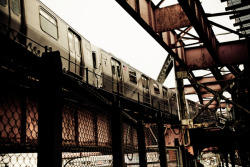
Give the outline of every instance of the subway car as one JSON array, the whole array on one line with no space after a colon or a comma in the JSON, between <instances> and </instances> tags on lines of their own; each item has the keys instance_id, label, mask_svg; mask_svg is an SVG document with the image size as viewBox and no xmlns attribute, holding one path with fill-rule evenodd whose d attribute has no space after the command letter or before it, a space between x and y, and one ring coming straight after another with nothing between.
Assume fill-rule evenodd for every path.
<instances>
[{"instance_id":1,"label":"subway car","mask_svg":"<svg viewBox=\"0 0 250 167\"><path fill-rule=\"evenodd\" d=\"M64 21L41 2L38 0L0 0L0 24L9 27L17 32L24 34L27 38L21 41L26 44L24 45L35 47L38 54L44 52L44 48L40 46L48 46L49 50L60 51L62 59L63 69L69 73L80 78L84 81L96 87L104 89L108 91L116 92L127 98L149 105L171 114L178 115L177 100L175 92L167 88L140 71L121 60L112 54L98 47L93 45L73 28ZM188 107L190 108L189 112L196 112L191 110L196 107ZM33 41L35 41L41 45L36 45Z\"/></svg>"}]
</instances>

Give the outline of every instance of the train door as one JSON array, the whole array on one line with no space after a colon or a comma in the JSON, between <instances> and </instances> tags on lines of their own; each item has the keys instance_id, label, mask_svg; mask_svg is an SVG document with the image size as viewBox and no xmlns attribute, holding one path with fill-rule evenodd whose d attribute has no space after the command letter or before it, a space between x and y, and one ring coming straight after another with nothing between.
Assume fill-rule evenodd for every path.
<instances>
[{"instance_id":1,"label":"train door","mask_svg":"<svg viewBox=\"0 0 250 167\"><path fill-rule=\"evenodd\" d=\"M20 31L21 27L21 7L20 0L9 0L9 12L10 22L9 20L10 27L11 27L16 30L19 31Z\"/></svg>"},{"instance_id":2,"label":"train door","mask_svg":"<svg viewBox=\"0 0 250 167\"><path fill-rule=\"evenodd\" d=\"M0 0L0 16L1 20L0 22L5 24L8 25L9 23L9 5L8 0Z\"/></svg>"},{"instance_id":3,"label":"train door","mask_svg":"<svg viewBox=\"0 0 250 167\"><path fill-rule=\"evenodd\" d=\"M121 93L122 95L123 91L122 79L121 68L121 63L118 61L112 58L111 60L112 76L112 90L115 92Z\"/></svg>"},{"instance_id":4,"label":"train door","mask_svg":"<svg viewBox=\"0 0 250 167\"><path fill-rule=\"evenodd\" d=\"M10 26L12 28L18 31L20 31L21 27L21 7L20 0L0 0L0 10L1 10L0 14L1 22L5 24Z\"/></svg>"},{"instance_id":5,"label":"train door","mask_svg":"<svg viewBox=\"0 0 250 167\"><path fill-rule=\"evenodd\" d=\"M143 76L142 75L142 80L143 94L143 102L146 103L150 104L150 98L149 85L149 81L147 77Z\"/></svg>"},{"instance_id":6,"label":"train door","mask_svg":"<svg viewBox=\"0 0 250 167\"><path fill-rule=\"evenodd\" d=\"M72 72L80 76L82 76L81 59L81 41L79 36L72 31L70 29L68 32L69 49L69 60L70 60L69 64L69 68L70 72Z\"/></svg>"}]
</instances>

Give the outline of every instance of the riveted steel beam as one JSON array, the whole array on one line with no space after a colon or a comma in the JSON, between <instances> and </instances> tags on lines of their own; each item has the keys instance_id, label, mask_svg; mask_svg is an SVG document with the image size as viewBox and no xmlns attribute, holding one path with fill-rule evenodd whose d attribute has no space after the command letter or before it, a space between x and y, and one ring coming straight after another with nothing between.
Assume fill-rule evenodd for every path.
<instances>
[{"instance_id":1,"label":"riveted steel beam","mask_svg":"<svg viewBox=\"0 0 250 167\"><path fill-rule=\"evenodd\" d=\"M155 10L156 28L156 32L163 32L180 28L188 26L190 26L190 22L185 13L182 9L180 5L176 4L176 5L169 6L164 8L159 8Z\"/></svg>"},{"instance_id":2,"label":"riveted steel beam","mask_svg":"<svg viewBox=\"0 0 250 167\"><path fill-rule=\"evenodd\" d=\"M178 0L179 3L189 19L191 23L195 29L197 33L201 39L201 41L203 41L208 51L212 57L215 63L219 65L220 63L218 59L217 52L217 47L218 43L214 33L208 21L205 13L201 5L200 1L192 0Z\"/></svg>"},{"instance_id":3,"label":"riveted steel beam","mask_svg":"<svg viewBox=\"0 0 250 167\"><path fill-rule=\"evenodd\" d=\"M247 41L245 40L240 40L238 41L229 42L225 43L221 43L218 47L218 58L221 63L221 66L224 66L236 64L241 64L247 62L249 58L248 55L248 50ZM194 48L190 48L184 49L185 53L185 55L184 53L185 58L183 58L184 62L188 67L191 70L208 68L214 66L215 64L208 51L205 47L198 47Z\"/></svg>"}]
</instances>

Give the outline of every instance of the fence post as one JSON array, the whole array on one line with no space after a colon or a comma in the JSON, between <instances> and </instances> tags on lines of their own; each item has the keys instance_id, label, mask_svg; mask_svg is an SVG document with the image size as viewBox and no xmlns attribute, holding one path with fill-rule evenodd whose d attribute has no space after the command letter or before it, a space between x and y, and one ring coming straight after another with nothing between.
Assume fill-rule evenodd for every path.
<instances>
[{"instance_id":1,"label":"fence post","mask_svg":"<svg viewBox=\"0 0 250 167\"><path fill-rule=\"evenodd\" d=\"M119 100L117 96L114 96L113 102L112 105L112 118L111 122L112 138L112 144L113 162L113 167L125 167L124 152L123 142L123 138L122 115L121 110L119 106Z\"/></svg>"},{"instance_id":2,"label":"fence post","mask_svg":"<svg viewBox=\"0 0 250 167\"><path fill-rule=\"evenodd\" d=\"M89 79L88 72L88 68L86 68L86 83L89 84Z\"/></svg>"},{"instance_id":3,"label":"fence post","mask_svg":"<svg viewBox=\"0 0 250 167\"><path fill-rule=\"evenodd\" d=\"M41 58L40 75L40 91L38 113L39 118L38 125L38 167L62 167L62 98L61 94L62 88L61 84L62 80L62 64L61 62L60 51L54 52L44 53Z\"/></svg>"},{"instance_id":4,"label":"fence post","mask_svg":"<svg viewBox=\"0 0 250 167\"><path fill-rule=\"evenodd\" d=\"M138 123L138 127L137 131L138 141L139 157L139 159L140 167L147 167L146 149L145 135L145 131L144 122L141 120L139 120Z\"/></svg>"},{"instance_id":5,"label":"fence post","mask_svg":"<svg viewBox=\"0 0 250 167\"><path fill-rule=\"evenodd\" d=\"M164 130L164 126L161 114L159 111L158 116L157 124L158 130L158 144L160 156L159 155L160 162L160 166L163 167L167 167L166 149L165 142Z\"/></svg>"}]
</instances>

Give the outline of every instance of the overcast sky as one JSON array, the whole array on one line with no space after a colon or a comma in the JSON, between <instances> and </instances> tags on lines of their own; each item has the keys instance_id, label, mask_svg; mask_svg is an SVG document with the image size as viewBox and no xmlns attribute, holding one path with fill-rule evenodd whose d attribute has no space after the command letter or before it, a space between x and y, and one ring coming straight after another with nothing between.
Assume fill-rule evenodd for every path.
<instances>
[{"instance_id":1,"label":"overcast sky","mask_svg":"<svg viewBox=\"0 0 250 167\"><path fill-rule=\"evenodd\" d=\"M145 74L156 80L159 73L168 53L131 17L115 0L40 0L47 6L93 44L113 54L131 65ZM206 7L205 10L206 13L212 13L223 12L227 3L223 3L219 0L201 0L202 4ZM224 26L235 29L233 26L233 20L229 21L228 16L224 17L208 18L218 23L223 23ZM174 73L172 72L165 82L164 84L168 87L175 87ZM227 35L222 36L218 36L220 42L223 41L233 40L237 39L237 36ZM166 0L162 5L169 5L178 3L177 0ZM222 31L221 29L215 28L215 34L225 33L227 31ZM153 2L157 3L161 0L153 0Z\"/></svg>"}]
</instances>

